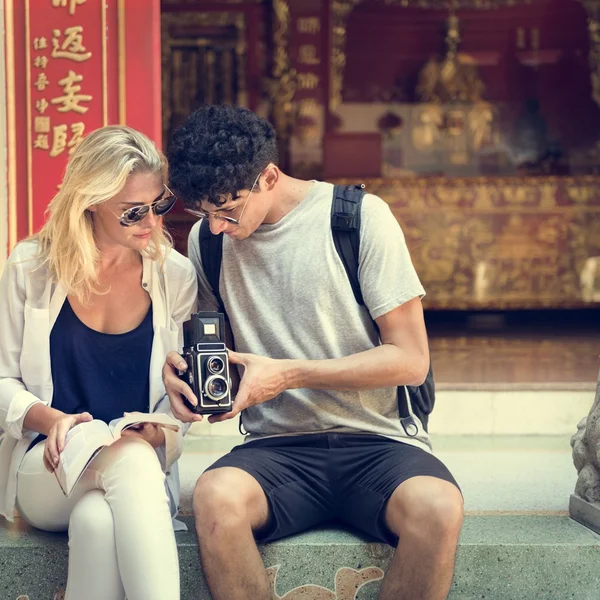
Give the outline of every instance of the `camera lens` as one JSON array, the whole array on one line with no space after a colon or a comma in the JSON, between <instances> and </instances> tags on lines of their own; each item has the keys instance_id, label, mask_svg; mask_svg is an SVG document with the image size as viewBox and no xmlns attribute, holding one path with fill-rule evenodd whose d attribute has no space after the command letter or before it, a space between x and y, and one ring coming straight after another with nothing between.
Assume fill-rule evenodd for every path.
<instances>
[{"instance_id":1,"label":"camera lens","mask_svg":"<svg viewBox=\"0 0 600 600\"><path fill-rule=\"evenodd\" d=\"M223 398L227 394L228 390L228 382L221 376L215 375L207 379L205 386L205 394L212 400L217 402Z\"/></svg>"},{"instance_id":2,"label":"camera lens","mask_svg":"<svg viewBox=\"0 0 600 600\"><path fill-rule=\"evenodd\" d=\"M216 374L221 373L224 369L224 363L221 358L216 356L211 356L207 361L207 369L212 373Z\"/></svg>"}]
</instances>

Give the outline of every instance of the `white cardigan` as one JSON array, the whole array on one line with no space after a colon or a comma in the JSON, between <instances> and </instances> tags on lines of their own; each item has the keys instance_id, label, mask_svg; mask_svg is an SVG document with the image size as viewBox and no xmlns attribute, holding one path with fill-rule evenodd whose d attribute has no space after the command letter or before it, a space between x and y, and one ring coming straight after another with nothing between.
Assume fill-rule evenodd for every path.
<instances>
[{"instance_id":1,"label":"white cardigan","mask_svg":"<svg viewBox=\"0 0 600 600\"><path fill-rule=\"evenodd\" d=\"M53 394L50 357L50 333L66 298L66 291L62 283L53 283L38 256L38 242L26 241L17 245L7 261L0 283L0 428L5 431L0 446L0 514L12 522L14 513L16 493L16 474L24 454L38 433L23 427L25 415L33 404L40 402L51 406ZM190 261L174 250L170 250L163 266L147 258L143 259L142 287L150 294L153 308L153 323L154 333L150 366L150 411L170 413L169 401L162 382L162 369L167 353L180 348L182 340L181 325L195 309L197 296L197 281L195 269ZM178 433L165 430L166 442L157 452L166 475L166 485L170 498L174 518L179 500L179 480L176 462L182 450L183 429Z\"/></svg>"}]
</instances>

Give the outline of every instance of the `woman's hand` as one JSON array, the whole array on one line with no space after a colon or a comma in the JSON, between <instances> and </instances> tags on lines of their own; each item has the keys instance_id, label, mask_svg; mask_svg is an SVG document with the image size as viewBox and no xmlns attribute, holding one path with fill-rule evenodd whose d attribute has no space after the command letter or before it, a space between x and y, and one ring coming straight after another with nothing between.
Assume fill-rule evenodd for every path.
<instances>
[{"instance_id":1,"label":"woman's hand","mask_svg":"<svg viewBox=\"0 0 600 600\"><path fill-rule=\"evenodd\" d=\"M65 441L68 431L80 423L92 421L93 417L90 413L85 412L80 414L66 415L55 422L49 432L46 440L43 460L45 466L48 471L52 472L57 468L59 461L59 457L65 446Z\"/></svg>"},{"instance_id":2,"label":"woman's hand","mask_svg":"<svg viewBox=\"0 0 600 600\"><path fill-rule=\"evenodd\" d=\"M143 423L138 426L129 427L121 432L121 437L127 437L136 436L146 441L155 449L164 444L165 442L165 437L163 428L156 424L152 423Z\"/></svg>"}]
</instances>

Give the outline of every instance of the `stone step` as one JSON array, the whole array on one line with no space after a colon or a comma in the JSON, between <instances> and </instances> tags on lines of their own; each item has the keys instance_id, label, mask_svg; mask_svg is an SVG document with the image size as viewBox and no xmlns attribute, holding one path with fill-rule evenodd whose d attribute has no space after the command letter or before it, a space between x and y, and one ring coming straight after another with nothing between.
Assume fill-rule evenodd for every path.
<instances>
[{"instance_id":1,"label":"stone step","mask_svg":"<svg viewBox=\"0 0 600 600\"><path fill-rule=\"evenodd\" d=\"M449 600L527 600L531 599L562 600L573 598L580 600L597 600L600 587L600 537L565 516L507 515L466 516L457 556L456 571ZM381 577L392 557L392 549L340 529L322 529L260 547L264 562L274 575L277 597L289 600L376 600ZM67 547L65 534L49 534L17 526L9 528L2 524L0 528L0 599L5 600L52 600L62 598L67 569ZM195 534L191 531L177 534L182 582L182 600L210 600L209 594L199 566Z\"/></svg>"},{"instance_id":2,"label":"stone step","mask_svg":"<svg viewBox=\"0 0 600 600\"><path fill-rule=\"evenodd\" d=\"M574 489L576 473L572 463L568 435L556 436L432 436L436 453L449 467L461 486L465 499L466 516L458 551L456 573L450 600L528 600L532 599L563 600L570 598L597 600L600 587L600 536L568 518L569 497ZM391 549L340 529L326 529L310 532L262 547L261 551L266 567L277 567L276 592L287 600L368 600L377 598L379 570L385 570L392 554ZM20 523L10 527L0 521L0 600L16 600L21 595L33 600L50 600L65 583L67 559L66 536L36 531ZM182 484L182 513L190 528L190 532L177 534L182 578L182 600L204 600L209 598L199 567L196 541L192 525L192 492L195 481L205 468L239 441L237 437L212 436L200 438L188 437L180 464ZM354 589L364 578L366 582L355 595L341 590ZM332 594L337 577L338 595Z\"/></svg>"},{"instance_id":3,"label":"stone step","mask_svg":"<svg viewBox=\"0 0 600 600\"><path fill-rule=\"evenodd\" d=\"M496 389L460 389L443 387L437 391L435 409L430 418L429 433L441 435L571 435L576 432L578 423L589 411L594 399L595 384L589 383L564 389L548 388L540 384L533 384L527 389L503 386ZM190 431L191 435L214 436L238 436L238 419L212 425L206 421L195 424Z\"/></svg>"}]
</instances>

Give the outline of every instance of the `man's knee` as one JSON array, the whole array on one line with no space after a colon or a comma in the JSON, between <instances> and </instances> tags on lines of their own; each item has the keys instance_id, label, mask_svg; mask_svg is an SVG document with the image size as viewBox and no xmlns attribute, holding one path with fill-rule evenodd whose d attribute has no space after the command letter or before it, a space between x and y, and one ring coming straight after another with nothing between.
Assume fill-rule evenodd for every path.
<instances>
[{"instance_id":1,"label":"man's knee","mask_svg":"<svg viewBox=\"0 0 600 600\"><path fill-rule=\"evenodd\" d=\"M460 533L463 517L463 501L462 496L458 488L449 482L431 477L415 477L404 482L395 491L391 497L386 508L386 521L391 530L401 539L405 536L417 537L434 540L438 543L445 541L451 544L455 544Z\"/></svg>"},{"instance_id":2,"label":"man's knee","mask_svg":"<svg viewBox=\"0 0 600 600\"><path fill-rule=\"evenodd\" d=\"M257 481L247 473L239 469L228 467L207 471L198 480L194 489L193 502L197 531L209 530L213 533L216 527L234 529L240 526L249 525L253 530L263 526L268 516L268 506L265 495Z\"/></svg>"},{"instance_id":3,"label":"man's knee","mask_svg":"<svg viewBox=\"0 0 600 600\"><path fill-rule=\"evenodd\" d=\"M106 501L104 492L100 490L93 490L86 493L79 501L72 510L69 522L69 536L72 541L75 538L89 541L96 540L100 537L113 536L114 532L114 522L112 510Z\"/></svg>"}]
</instances>

